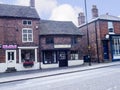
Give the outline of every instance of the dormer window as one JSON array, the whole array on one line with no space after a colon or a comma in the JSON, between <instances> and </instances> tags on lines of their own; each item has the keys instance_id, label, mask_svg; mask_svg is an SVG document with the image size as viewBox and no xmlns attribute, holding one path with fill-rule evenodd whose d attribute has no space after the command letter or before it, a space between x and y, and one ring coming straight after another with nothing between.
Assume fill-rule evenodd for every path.
<instances>
[{"instance_id":1,"label":"dormer window","mask_svg":"<svg viewBox=\"0 0 120 90\"><path fill-rule=\"evenodd\" d=\"M32 21L30 20L23 20L23 25L32 25Z\"/></svg>"},{"instance_id":2,"label":"dormer window","mask_svg":"<svg viewBox=\"0 0 120 90\"><path fill-rule=\"evenodd\" d=\"M113 22L108 22L108 30L109 34L114 34L114 31Z\"/></svg>"}]
</instances>

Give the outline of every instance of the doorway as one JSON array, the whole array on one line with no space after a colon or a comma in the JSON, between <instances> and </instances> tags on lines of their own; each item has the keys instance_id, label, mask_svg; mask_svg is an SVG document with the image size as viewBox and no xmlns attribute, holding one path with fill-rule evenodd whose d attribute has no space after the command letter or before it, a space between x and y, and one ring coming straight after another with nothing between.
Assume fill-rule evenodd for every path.
<instances>
[{"instance_id":1,"label":"doorway","mask_svg":"<svg viewBox=\"0 0 120 90\"><path fill-rule=\"evenodd\" d=\"M68 60L67 55L67 51L59 51L59 67L64 67L68 66Z\"/></svg>"},{"instance_id":2,"label":"doorway","mask_svg":"<svg viewBox=\"0 0 120 90\"><path fill-rule=\"evenodd\" d=\"M6 50L6 61L8 69L10 67L15 67L16 61L16 50Z\"/></svg>"},{"instance_id":3,"label":"doorway","mask_svg":"<svg viewBox=\"0 0 120 90\"><path fill-rule=\"evenodd\" d=\"M108 49L109 51L108 46L108 41L103 41L103 52L104 60L108 60L109 58L109 52Z\"/></svg>"}]
</instances>

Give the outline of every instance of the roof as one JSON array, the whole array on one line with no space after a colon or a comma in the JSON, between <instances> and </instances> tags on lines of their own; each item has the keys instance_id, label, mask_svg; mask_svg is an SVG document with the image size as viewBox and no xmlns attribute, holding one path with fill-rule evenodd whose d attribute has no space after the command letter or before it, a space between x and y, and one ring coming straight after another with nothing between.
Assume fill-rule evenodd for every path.
<instances>
[{"instance_id":1,"label":"roof","mask_svg":"<svg viewBox=\"0 0 120 90\"><path fill-rule=\"evenodd\" d=\"M93 22L97 20L102 20L115 21L120 21L120 17L109 15L100 15L100 16L94 19L92 19L92 20L87 23L89 23ZM82 24L78 27L81 27L87 24L85 23L83 24Z\"/></svg>"},{"instance_id":2,"label":"roof","mask_svg":"<svg viewBox=\"0 0 120 90\"><path fill-rule=\"evenodd\" d=\"M116 21L120 21L120 18L116 16L108 15L101 15L97 18L99 19L108 20Z\"/></svg>"},{"instance_id":3,"label":"roof","mask_svg":"<svg viewBox=\"0 0 120 90\"><path fill-rule=\"evenodd\" d=\"M26 6L10 5L4 4L0 4L0 17L11 17L24 18L28 18L39 19L39 16L35 8L34 7Z\"/></svg>"},{"instance_id":4,"label":"roof","mask_svg":"<svg viewBox=\"0 0 120 90\"><path fill-rule=\"evenodd\" d=\"M40 25L40 35L82 35L79 30L72 22L68 21L55 21L45 20L41 20Z\"/></svg>"}]
</instances>

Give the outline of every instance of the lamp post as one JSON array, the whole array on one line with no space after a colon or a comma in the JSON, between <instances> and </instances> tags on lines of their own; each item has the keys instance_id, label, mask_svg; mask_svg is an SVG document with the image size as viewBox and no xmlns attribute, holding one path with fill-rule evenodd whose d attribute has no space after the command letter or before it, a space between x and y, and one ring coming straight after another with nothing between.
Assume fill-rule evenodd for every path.
<instances>
[{"instance_id":1,"label":"lamp post","mask_svg":"<svg viewBox=\"0 0 120 90\"><path fill-rule=\"evenodd\" d=\"M86 0L84 0L85 10L86 21L87 33L87 44L88 54L89 66L91 66L91 59L90 50L91 46L90 48L89 35L88 24L87 11L87 7Z\"/></svg>"}]
</instances>

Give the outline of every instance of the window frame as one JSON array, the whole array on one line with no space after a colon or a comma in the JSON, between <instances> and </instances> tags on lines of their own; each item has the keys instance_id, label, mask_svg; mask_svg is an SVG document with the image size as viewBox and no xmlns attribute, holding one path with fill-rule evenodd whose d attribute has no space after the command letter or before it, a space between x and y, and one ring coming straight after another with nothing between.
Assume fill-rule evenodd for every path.
<instances>
[{"instance_id":1,"label":"window frame","mask_svg":"<svg viewBox=\"0 0 120 90\"><path fill-rule=\"evenodd\" d=\"M114 34L114 29L113 22L112 21L108 21L108 30L109 34ZM112 32L111 33L111 31L112 31Z\"/></svg>"},{"instance_id":2,"label":"window frame","mask_svg":"<svg viewBox=\"0 0 120 90\"><path fill-rule=\"evenodd\" d=\"M32 25L32 20L22 20L22 24L25 25L33 26ZM26 24L24 24L24 21L26 21ZM28 23L31 22L31 24Z\"/></svg>"},{"instance_id":3,"label":"window frame","mask_svg":"<svg viewBox=\"0 0 120 90\"><path fill-rule=\"evenodd\" d=\"M54 44L54 37L46 37L46 44Z\"/></svg>"},{"instance_id":4,"label":"window frame","mask_svg":"<svg viewBox=\"0 0 120 90\"><path fill-rule=\"evenodd\" d=\"M33 30L32 28L23 28L22 30L22 42L34 42L33 41ZM24 35L28 35L27 36L27 40L25 41L24 39ZM31 38L32 40L31 41L29 40L29 36L30 34L32 37ZM24 32L23 34L23 30L27 30L27 32L26 34ZM28 30L31 30L32 32L31 34L29 32L28 34Z\"/></svg>"},{"instance_id":5,"label":"window frame","mask_svg":"<svg viewBox=\"0 0 120 90\"><path fill-rule=\"evenodd\" d=\"M71 51L70 54L70 60L79 60L79 52L77 51ZM77 58L76 59L76 57L77 57Z\"/></svg>"},{"instance_id":6,"label":"window frame","mask_svg":"<svg viewBox=\"0 0 120 90\"><path fill-rule=\"evenodd\" d=\"M72 38L71 36L71 44L77 44L78 42L78 37L77 36L73 36Z\"/></svg>"}]
</instances>

